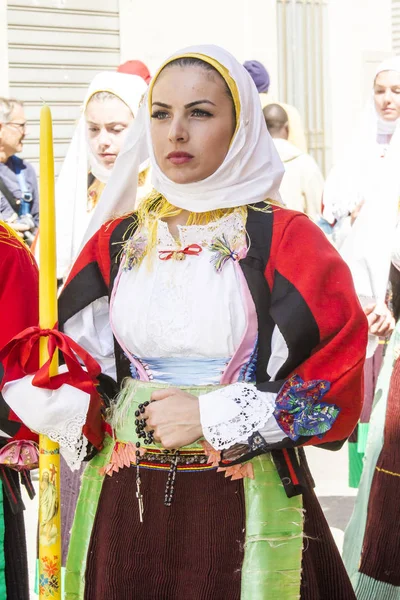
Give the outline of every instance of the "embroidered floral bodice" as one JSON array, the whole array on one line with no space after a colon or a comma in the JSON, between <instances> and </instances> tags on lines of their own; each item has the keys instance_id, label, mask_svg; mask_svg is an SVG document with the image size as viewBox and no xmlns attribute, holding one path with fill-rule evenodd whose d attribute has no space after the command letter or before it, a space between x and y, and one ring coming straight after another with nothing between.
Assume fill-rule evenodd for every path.
<instances>
[{"instance_id":1,"label":"embroidered floral bodice","mask_svg":"<svg viewBox=\"0 0 400 600\"><path fill-rule=\"evenodd\" d=\"M138 231L126 244L119 274L115 283L111 310L111 323L117 339L130 358L141 359L151 379L167 380L175 385L219 384L227 366L237 351L247 331L249 312L255 318L255 307L248 293L244 301L243 284L247 287L238 262L247 252L245 223L239 212L235 212L206 226L178 226L178 240L171 235L167 223L160 221L158 225L157 246L149 256L142 256L146 241L144 232ZM251 432L266 425L273 412L275 395L258 392L254 386L229 380L233 385L200 397L200 406L204 435L215 448L228 447L239 441L246 441ZM272 416L270 431L272 436L284 437ZM251 345L256 346L256 332ZM248 355L248 362L255 358Z\"/></svg>"},{"instance_id":2,"label":"embroidered floral bodice","mask_svg":"<svg viewBox=\"0 0 400 600\"><path fill-rule=\"evenodd\" d=\"M179 227L179 239L174 239L169 231L167 223L159 221L157 246L151 254L130 268L122 267L111 311L113 327L118 339L131 354L140 358L222 358L229 360L237 348L244 333L246 321L239 281L234 258L227 259L219 272L214 263L219 258L217 250L212 250L212 243L224 237L230 248L239 250L246 249L246 233L242 218L236 212L210 225ZM198 247L195 254L168 255L168 251L177 253L194 245ZM143 236L139 231L136 237L138 245Z\"/></svg>"}]
</instances>

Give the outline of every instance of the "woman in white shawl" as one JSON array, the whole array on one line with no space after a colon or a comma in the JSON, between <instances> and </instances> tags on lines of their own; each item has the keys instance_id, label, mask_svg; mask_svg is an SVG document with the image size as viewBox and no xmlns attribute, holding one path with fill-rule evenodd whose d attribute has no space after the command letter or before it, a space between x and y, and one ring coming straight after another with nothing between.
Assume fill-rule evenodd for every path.
<instances>
[{"instance_id":1,"label":"woman in white shawl","mask_svg":"<svg viewBox=\"0 0 400 600\"><path fill-rule=\"evenodd\" d=\"M365 373L365 401L360 423L349 444L350 470L349 482L352 487L358 487L361 474L369 421L376 380L381 365L383 345L378 343L393 332L394 320L387 306L389 273L392 253L395 246L395 233L398 216L398 202L400 187L400 131L398 125L400 121L400 57L394 57L383 62L376 70L372 92L357 135L342 161L335 166L327 179L324 194L324 218L332 225L334 242L351 269L357 293L369 321L369 343Z\"/></svg>"},{"instance_id":2,"label":"woman in white shawl","mask_svg":"<svg viewBox=\"0 0 400 600\"><path fill-rule=\"evenodd\" d=\"M80 248L84 234L89 223L94 209L108 180L129 128L135 117L142 97L147 89L146 83L140 76L116 72L102 72L95 76L88 89L82 107L82 113L63 164L56 187L57 231L57 278L64 278ZM142 174L138 191L139 198L146 191L145 178Z\"/></svg>"},{"instance_id":3,"label":"woman in white shawl","mask_svg":"<svg viewBox=\"0 0 400 600\"><path fill-rule=\"evenodd\" d=\"M141 98L146 93L147 85L141 76L117 72L102 72L95 76L88 89L82 107L82 113L58 178L56 188L57 252L57 275L60 280L66 276L72 263L79 251L84 235L101 195L110 176L116 159L121 149L130 125L137 114ZM62 464L61 478L62 496L63 556L65 557L68 546L70 530L79 488L79 474L73 473ZM147 170L143 170L139 176L137 198L148 191L147 182Z\"/></svg>"},{"instance_id":4,"label":"woman in white shawl","mask_svg":"<svg viewBox=\"0 0 400 600\"><path fill-rule=\"evenodd\" d=\"M390 272L393 310L398 323L385 352L384 363L377 382L367 438L364 443L365 457L355 508L345 535L343 558L358 599L400 600L399 557L400 553L399 532L400 520L399 503L400 463L398 450L400 446L399 402L399 348L400 332L399 309L400 245L399 241L400 149L399 143L400 105L400 56L382 64L375 79L374 95L378 113L375 163L365 164L365 195L358 199L366 202L361 208L352 228L342 247L342 252L350 264L358 293L364 305L378 306L371 315L378 312L385 313L384 301ZM370 347L373 352L373 340L370 335Z\"/></svg>"}]
</instances>

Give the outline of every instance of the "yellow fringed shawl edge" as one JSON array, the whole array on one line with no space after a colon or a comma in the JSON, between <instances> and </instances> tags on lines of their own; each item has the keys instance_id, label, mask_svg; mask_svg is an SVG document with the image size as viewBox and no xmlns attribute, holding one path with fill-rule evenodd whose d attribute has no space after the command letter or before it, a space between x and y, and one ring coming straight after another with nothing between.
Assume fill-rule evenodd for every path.
<instances>
[{"instance_id":1,"label":"yellow fringed shawl edge","mask_svg":"<svg viewBox=\"0 0 400 600\"><path fill-rule=\"evenodd\" d=\"M29 248L18 235L14 229L4 221L0 220L0 243L8 245L17 249L25 250L29 256L32 263L34 262L33 256Z\"/></svg>"}]
</instances>

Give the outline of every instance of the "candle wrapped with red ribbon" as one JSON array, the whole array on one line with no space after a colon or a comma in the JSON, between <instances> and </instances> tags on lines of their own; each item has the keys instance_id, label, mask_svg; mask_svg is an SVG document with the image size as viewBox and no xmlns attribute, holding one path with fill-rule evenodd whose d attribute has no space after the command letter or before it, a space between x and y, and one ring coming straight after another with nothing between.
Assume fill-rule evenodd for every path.
<instances>
[{"instance_id":1,"label":"candle wrapped with red ribbon","mask_svg":"<svg viewBox=\"0 0 400 600\"><path fill-rule=\"evenodd\" d=\"M55 329L41 329L37 327L31 327L26 329L12 339L0 352L0 362L4 362L8 365L18 365L19 371L26 375L34 375L31 385L50 390L58 390L64 383L72 386L90 395L90 401L85 424L82 431L89 442L99 450L102 446L104 435L102 416L103 402L97 388L97 378L101 371L99 364L88 353L69 337ZM40 338L47 338L48 359L36 372L32 371L32 358L38 355L39 342ZM67 371L55 375L50 375L50 368L55 352L60 352L64 360ZM0 389L9 381L3 380ZM30 402L28 397L25 402Z\"/></svg>"}]
</instances>

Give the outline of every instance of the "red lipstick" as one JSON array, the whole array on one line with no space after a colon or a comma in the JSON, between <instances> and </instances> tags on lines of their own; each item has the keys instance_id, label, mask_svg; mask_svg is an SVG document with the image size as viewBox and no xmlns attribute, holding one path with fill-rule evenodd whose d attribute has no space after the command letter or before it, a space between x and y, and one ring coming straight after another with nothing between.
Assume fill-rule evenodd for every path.
<instances>
[{"instance_id":1,"label":"red lipstick","mask_svg":"<svg viewBox=\"0 0 400 600\"><path fill-rule=\"evenodd\" d=\"M167 159L171 161L173 164L178 165L184 164L188 162L194 158L193 155L190 154L186 152L175 151L177 152L172 152L168 154Z\"/></svg>"}]
</instances>

